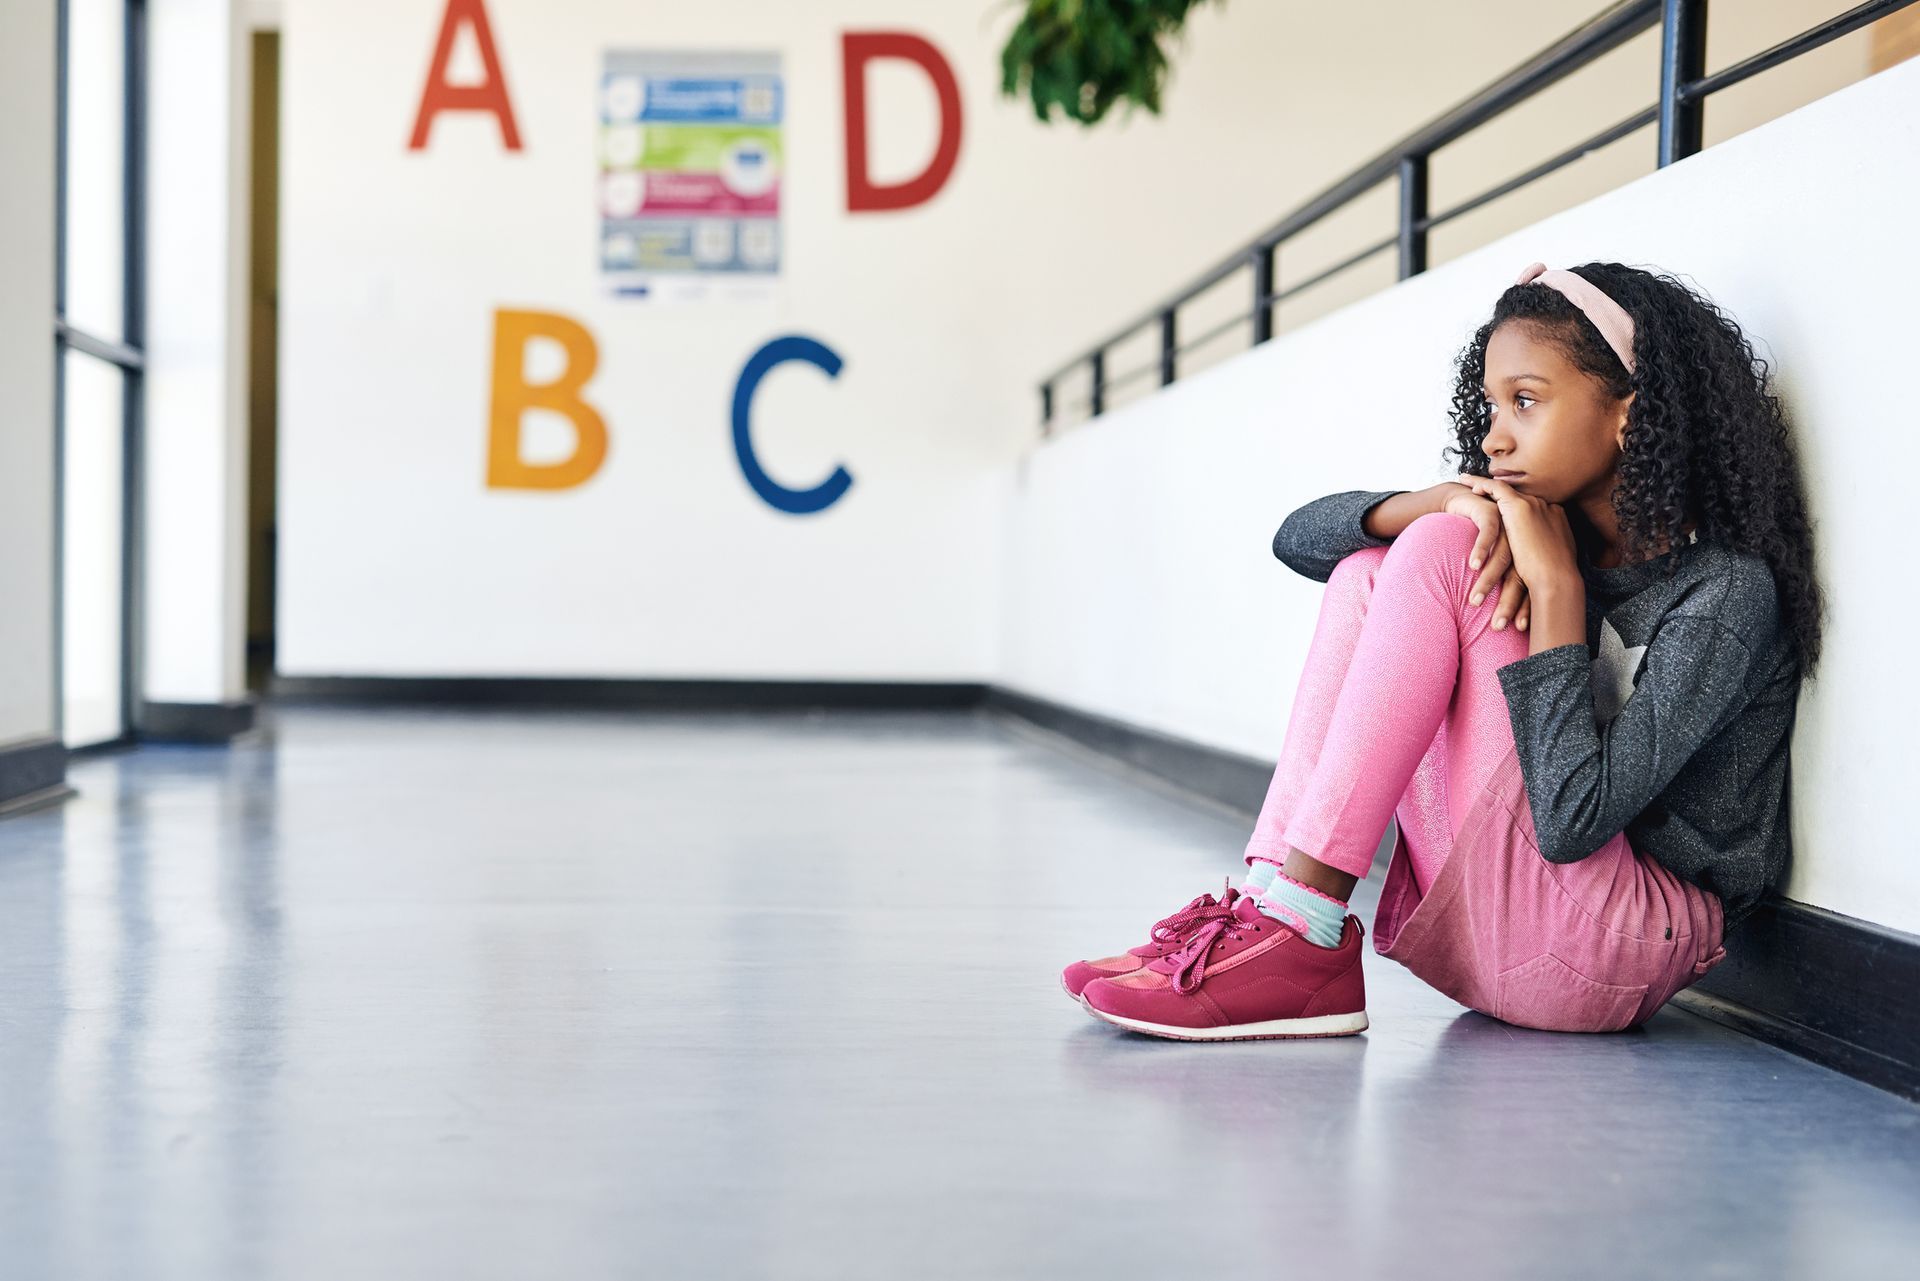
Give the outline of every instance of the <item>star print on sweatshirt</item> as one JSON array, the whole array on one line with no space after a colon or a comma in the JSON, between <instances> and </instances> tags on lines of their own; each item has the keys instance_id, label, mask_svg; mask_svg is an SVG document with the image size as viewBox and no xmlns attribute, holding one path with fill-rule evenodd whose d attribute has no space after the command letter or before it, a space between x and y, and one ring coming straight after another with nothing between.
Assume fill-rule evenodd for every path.
<instances>
[{"instance_id":1,"label":"star print on sweatshirt","mask_svg":"<svg viewBox=\"0 0 1920 1281\"><path fill-rule=\"evenodd\" d=\"M1598 654L1593 658L1591 675L1596 721L1603 724L1612 720L1631 696L1639 674L1640 664L1649 646L1626 646L1611 622L1602 619Z\"/></svg>"}]
</instances>

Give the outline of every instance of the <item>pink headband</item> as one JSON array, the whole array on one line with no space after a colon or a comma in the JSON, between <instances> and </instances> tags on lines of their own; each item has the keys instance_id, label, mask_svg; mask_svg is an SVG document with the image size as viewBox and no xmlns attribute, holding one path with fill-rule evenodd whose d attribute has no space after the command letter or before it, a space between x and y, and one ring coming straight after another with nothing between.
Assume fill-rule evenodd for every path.
<instances>
[{"instance_id":1,"label":"pink headband","mask_svg":"<svg viewBox=\"0 0 1920 1281\"><path fill-rule=\"evenodd\" d=\"M1604 292L1576 273L1563 269L1548 269L1543 262L1535 262L1525 269L1514 283L1520 285L1537 282L1554 288L1579 307L1613 349L1629 374L1634 370L1633 347L1634 325L1628 313Z\"/></svg>"}]
</instances>

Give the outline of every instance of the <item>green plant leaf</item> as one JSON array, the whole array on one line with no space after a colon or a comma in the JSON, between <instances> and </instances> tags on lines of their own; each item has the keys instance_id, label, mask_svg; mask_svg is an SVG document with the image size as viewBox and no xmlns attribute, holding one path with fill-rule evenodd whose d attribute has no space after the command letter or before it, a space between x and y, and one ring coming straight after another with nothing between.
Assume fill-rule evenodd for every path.
<instances>
[{"instance_id":1,"label":"green plant leaf","mask_svg":"<svg viewBox=\"0 0 1920 1281\"><path fill-rule=\"evenodd\" d=\"M1198 5L1226 0L1027 0L1026 11L1009 36L1000 54L1002 95L1017 98L1024 88L1039 121L1052 124L1054 109L1086 126L1099 122L1118 101L1159 114L1170 65L1161 41L1180 37L1188 13Z\"/></svg>"}]
</instances>

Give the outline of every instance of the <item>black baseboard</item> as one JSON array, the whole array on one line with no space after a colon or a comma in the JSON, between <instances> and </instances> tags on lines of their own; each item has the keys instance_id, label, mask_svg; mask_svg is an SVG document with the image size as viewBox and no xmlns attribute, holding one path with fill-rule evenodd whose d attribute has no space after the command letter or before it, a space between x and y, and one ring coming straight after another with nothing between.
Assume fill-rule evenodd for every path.
<instances>
[{"instance_id":1,"label":"black baseboard","mask_svg":"<svg viewBox=\"0 0 1920 1281\"><path fill-rule=\"evenodd\" d=\"M68 750L56 738L44 737L25 740L0 747L0 815L19 813L61 801L76 794L66 781Z\"/></svg>"},{"instance_id":2,"label":"black baseboard","mask_svg":"<svg viewBox=\"0 0 1920 1281\"><path fill-rule=\"evenodd\" d=\"M1673 1000L1684 1008L1872 1084L1920 1102L1920 938L1770 894L1728 934L1726 959Z\"/></svg>"},{"instance_id":3,"label":"black baseboard","mask_svg":"<svg viewBox=\"0 0 1920 1281\"><path fill-rule=\"evenodd\" d=\"M1257 815L1273 773L1272 764L1063 705L995 685L987 693L983 704L991 711L1004 712L1086 746L1226 808L1236 814Z\"/></svg>"},{"instance_id":4,"label":"black baseboard","mask_svg":"<svg viewBox=\"0 0 1920 1281\"><path fill-rule=\"evenodd\" d=\"M1672 1001L1680 1007L1885 1090L1920 1102L1920 938L1769 893L1725 938L1726 959ZM995 686L986 703L1168 781L1254 820L1274 765Z\"/></svg>"},{"instance_id":5,"label":"black baseboard","mask_svg":"<svg viewBox=\"0 0 1920 1281\"><path fill-rule=\"evenodd\" d=\"M144 704L139 737L144 742L167 743L225 743L254 728L256 721L256 704L250 700L221 703L173 703L151 702Z\"/></svg>"},{"instance_id":6,"label":"black baseboard","mask_svg":"<svg viewBox=\"0 0 1920 1281\"><path fill-rule=\"evenodd\" d=\"M352 702L394 704L612 709L766 710L874 708L896 710L949 710L977 707L986 696L987 686L978 682L877 682L793 680L405 677L274 677L269 685L272 702L287 704Z\"/></svg>"}]
</instances>

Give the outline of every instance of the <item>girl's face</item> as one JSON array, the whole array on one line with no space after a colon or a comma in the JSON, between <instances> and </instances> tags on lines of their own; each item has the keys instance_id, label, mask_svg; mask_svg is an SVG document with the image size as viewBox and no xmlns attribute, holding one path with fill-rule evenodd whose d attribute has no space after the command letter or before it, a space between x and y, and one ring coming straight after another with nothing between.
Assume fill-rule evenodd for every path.
<instances>
[{"instance_id":1,"label":"girl's face","mask_svg":"<svg viewBox=\"0 0 1920 1281\"><path fill-rule=\"evenodd\" d=\"M1500 325L1488 340L1484 364L1490 426L1482 445L1495 475L1507 469L1525 474L1508 480L1518 491L1564 506L1582 506L1611 499L1632 395L1620 400L1607 395L1597 380L1572 365L1554 344L1539 339L1531 326L1509 321Z\"/></svg>"}]
</instances>

